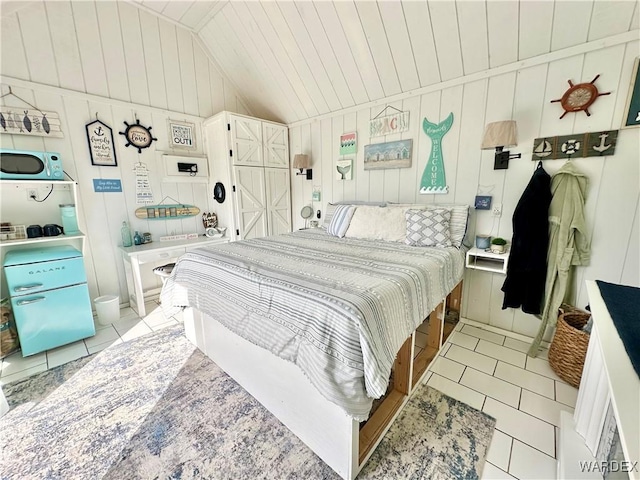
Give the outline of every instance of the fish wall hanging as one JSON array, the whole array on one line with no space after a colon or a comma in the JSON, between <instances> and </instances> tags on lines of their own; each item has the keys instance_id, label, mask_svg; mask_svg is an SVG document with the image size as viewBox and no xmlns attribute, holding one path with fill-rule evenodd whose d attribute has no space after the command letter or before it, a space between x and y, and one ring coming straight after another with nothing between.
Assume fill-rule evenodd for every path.
<instances>
[{"instance_id":1,"label":"fish wall hanging","mask_svg":"<svg viewBox=\"0 0 640 480\"><path fill-rule=\"evenodd\" d=\"M59 138L63 138L64 136L61 130L60 118L55 112L26 109L15 107L0 106L0 133Z\"/></svg>"},{"instance_id":2,"label":"fish wall hanging","mask_svg":"<svg viewBox=\"0 0 640 480\"><path fill-rule=\"evenodd\" d=\"M448 192L444 167L442 148L442 139L452 126L454 117L452 111L447 118L439 124L435 124L428 121L426 117L423 120L423 129L432 142L429 158L422 175L419 194L447 194Z\"/></svg>"},{"instance_id":3,"label":"fish wall hanging","mask_svg":"<svg viewBox=\"0 0 640 480\"><path fill-rule=\"evenodd\" d=\"M9 85L7 93L0 95L0 99L11 96L28 106L28 108L4 105L0 106L0 133L63 138L64 136L61 130L61 124L59 116L56 112L46 111L41 110L27 101L15 94Z\"/></svg>"}]
</instances>

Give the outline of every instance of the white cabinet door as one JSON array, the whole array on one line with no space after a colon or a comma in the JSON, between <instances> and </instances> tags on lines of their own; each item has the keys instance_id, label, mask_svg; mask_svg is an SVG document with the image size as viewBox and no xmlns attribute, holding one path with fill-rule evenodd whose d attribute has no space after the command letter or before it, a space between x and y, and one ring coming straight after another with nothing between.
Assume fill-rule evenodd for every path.
<instances>
[{"instance_id":1,"label":"white cabinet door","mask_svg":"<svg viewBox=\"0 0 640 480\"><path fill-rule=\"evenodd\" d=\"M262 133L262 121L233 115L229 115L229 122L231 130L231 156L233 165L262 166L263 162Z\"/></svg>"},{"instance_id":2,"label":"white cabinet door","mask_svg":"<svg viewBox=\"0 0 640 480\"><path fill-rule=\"evenodd\" d=\"M262 126L263 149L264 155L264 163L265 167L289 168L288 135L288 128L284 126L272 124L265 122Z\"/></svg>"},{"instance_id":3,"label":"white cabinet door","mask_svg":"<svg viewBox=\"0 0 640 480\"><path fill-rule=\"evenodd\" d=\"M235 198L237 224L239 232L239 239L248 239L252 238L263 237L268 234L267 221L265 183L265 168L239 166L234 168L236 190L234 194Z\"/></svg>"},{"instance_id":4,"label":"white cabinet door","mask_svg":"<svg viewBox=\"0 0 640 480\"><path fill-rule=\"evenodd\" d=\"M291 216L290 174L289 169L275 168L265 168L266 192L266 210L268 218L269 234L274 235L291 232L292 227Z\"/></svg>"}]
</instances>

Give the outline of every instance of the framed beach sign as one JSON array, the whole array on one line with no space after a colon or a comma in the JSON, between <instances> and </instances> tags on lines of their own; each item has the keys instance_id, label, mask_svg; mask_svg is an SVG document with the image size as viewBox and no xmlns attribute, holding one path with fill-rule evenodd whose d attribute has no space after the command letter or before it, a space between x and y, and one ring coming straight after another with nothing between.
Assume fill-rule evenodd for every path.
<instances>
[{"instance_id":1,"label":"framed beach sign","mask_svg":"<svg viewBox=\"0 0 640 480\"><path fill-rule=\"evenodd\" d=\"M404 140L375 144L367 145L364 148L364 170L382 169L401 168L410 168L412 161L412 139Z\"/></svg>"}]
</instances>

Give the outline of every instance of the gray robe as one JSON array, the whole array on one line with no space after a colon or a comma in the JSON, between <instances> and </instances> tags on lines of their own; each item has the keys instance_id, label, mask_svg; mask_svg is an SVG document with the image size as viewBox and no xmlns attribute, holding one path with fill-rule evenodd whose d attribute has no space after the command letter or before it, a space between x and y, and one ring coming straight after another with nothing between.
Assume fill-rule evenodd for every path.
<instances>
[{"instance_id":1,"label":"gray robe","mask_svg":"<svg viewBox=\"0 0 640 480\"><path fill-rule=\"evenodd\" d=\"M553 176L551 183L552 200L549 209L549 243L547 260L547 274L545 286L545 299L540 328L528 352L530 356L537 356L539 347L547 326L554 326L557 320L558 310L563 300L570 304L572 300L568 298L573 280L573 266L588 265L590 258L590 248L586 230L586 225L584 215L584 207L587 183L587 177L575 169L573 162L569 161Z\"/></svg>"}]
</instances>

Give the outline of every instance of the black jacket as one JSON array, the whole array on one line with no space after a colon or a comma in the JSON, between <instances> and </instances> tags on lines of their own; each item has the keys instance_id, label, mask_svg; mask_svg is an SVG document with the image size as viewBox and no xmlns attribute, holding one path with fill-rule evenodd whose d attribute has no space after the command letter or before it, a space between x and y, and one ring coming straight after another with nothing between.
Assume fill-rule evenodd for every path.
<instances>
[{"instance_id":1,"label":"black jacket","mask_svg":"<svg viewBox=\"0 0 640 480\"><path fill-rule=\"evenodd\" d=\"M508 307L517 308L521 306L523 311L530 314L540 314L543 300L546 276L549 225L548 220L548 211L551 200L550 177L539 162L529 183L525 189L515 209L513 217L513 235L506 279L501 289L504 293L503 310Z\"/></svg>"}]
</instances>

